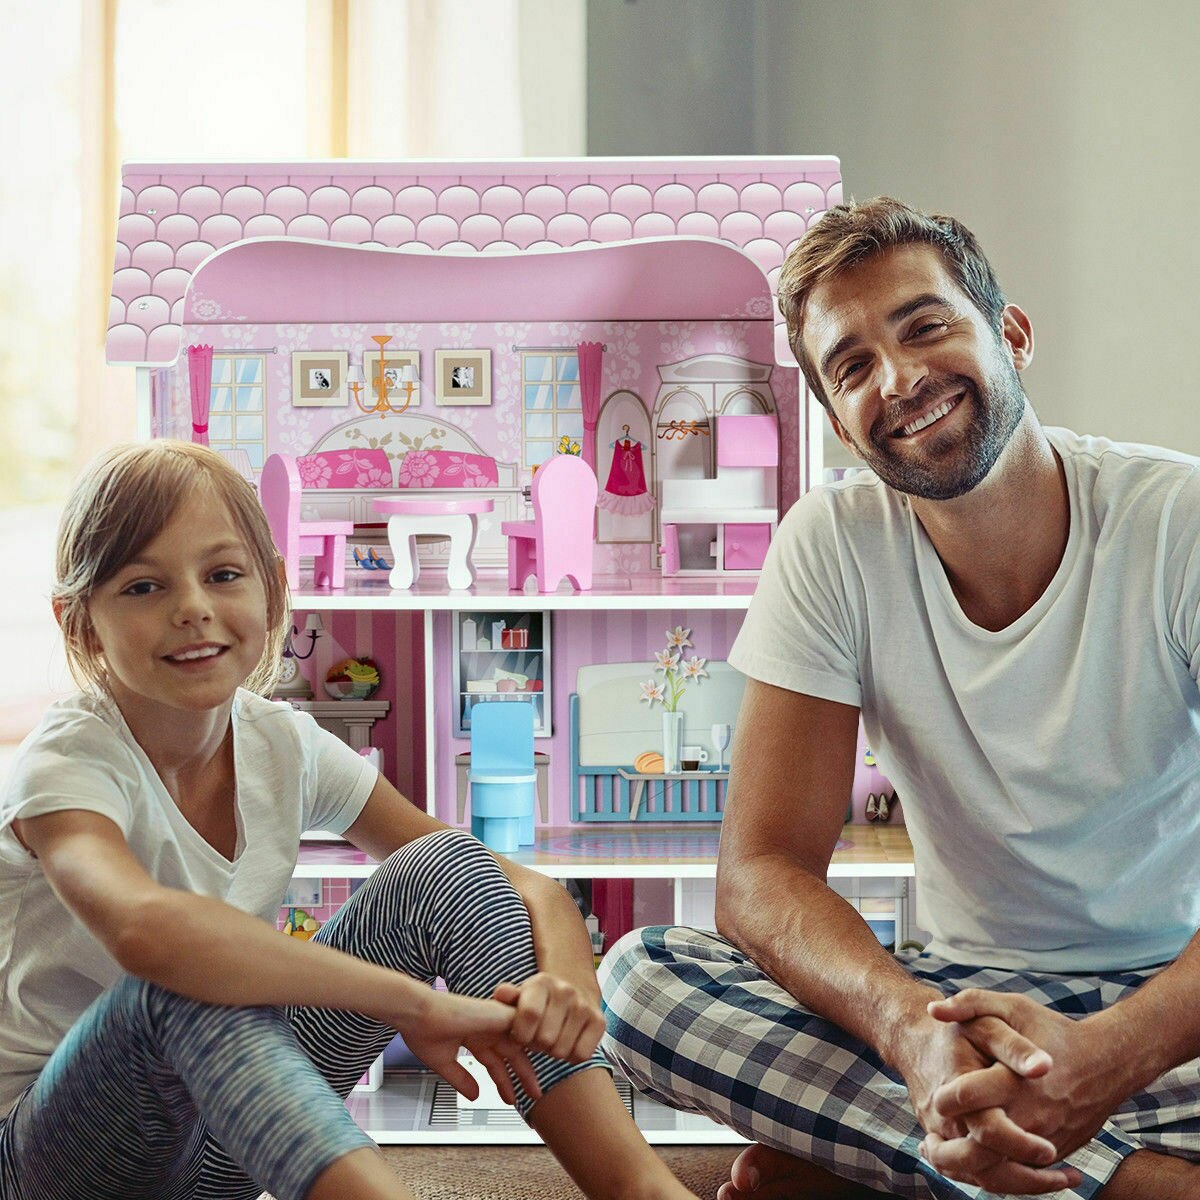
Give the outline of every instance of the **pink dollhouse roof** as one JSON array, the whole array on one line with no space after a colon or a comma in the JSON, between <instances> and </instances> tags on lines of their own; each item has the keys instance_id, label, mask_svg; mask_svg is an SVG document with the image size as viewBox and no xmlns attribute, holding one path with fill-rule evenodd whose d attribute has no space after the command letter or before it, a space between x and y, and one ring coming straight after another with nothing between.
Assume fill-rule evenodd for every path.
<instances>
[{"instance_id":1,"label":"pink dollhouse roof","mask_svg":"<svg viewBox=\"0 0 1200 1200\"><path fill-rule=\"evenodd\" d=\"M185 294L195 270L216 251L248 238L287 237L365 246L475 253L580 246L681 235L717 238L739 248L766 275L773 291L786 253L829 205L840 201L840 167L836 157L520 160L480 162L151 164L124 165L107 343L108 362L167 365L179 356ZM777 356L788 362L786 339L776 317Z\"/></svg>"},{"instance_id":2,"label":"pink dollhouse roof","mask_svg":"<svg viewBox=\"0 0 1200 1200\"><path fill-rule=\"evenodd\" d=\"M286 238L242 241L215 253L197 269L183 301L186 324L372 322L385 313L391 322L436 322L504 320L542 321L771 319L773 306L762 271L742 253L717 240L678 237L624 242L592 248L458 255L349 246Z\"/></svg>"}]
</instances>

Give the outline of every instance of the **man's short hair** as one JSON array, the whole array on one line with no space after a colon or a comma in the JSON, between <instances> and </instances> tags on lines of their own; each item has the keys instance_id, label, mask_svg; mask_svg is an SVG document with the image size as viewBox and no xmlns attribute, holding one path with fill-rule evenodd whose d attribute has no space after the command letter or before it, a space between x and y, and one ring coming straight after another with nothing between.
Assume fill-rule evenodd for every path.
<instances>
[{"instance_id":1,"label":"man's short hair","mask_svg":"<svg viewBox=\"0 0 1200 1200\"><path fill-rule=\"evenodd\" d=\"M784 262L778 284L778 304L787 324L789 343L810 388L827 410L830 406L816 367L802 345L806 301L815 287L879 253L908 244L928 244L940 252L949 273L999 335L1002 312L1006 303L991 265L982 252L974 235L961 222L950 216L923 213L891 197L882 196L860 203L853 201L830 208L806 234Z\"/></svg>"}]
</instances>

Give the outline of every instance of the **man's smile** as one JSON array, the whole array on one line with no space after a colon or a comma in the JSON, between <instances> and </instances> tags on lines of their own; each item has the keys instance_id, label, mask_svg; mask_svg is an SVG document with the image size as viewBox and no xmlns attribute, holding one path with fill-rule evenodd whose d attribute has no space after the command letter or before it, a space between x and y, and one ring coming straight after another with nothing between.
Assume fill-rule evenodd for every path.
<instances>
[{"instance_id":1,"label":"man's smile","mask_svg":"<svg viewBox=\"0 0 1200 1200\"><path fill-rule=\"evenodd\" d=\"M908 438L937 422L956 408L963 398L965 392L960 392L942 401L935 406L905 425L898 431L891 436L895 438Z\"/></svg>"}]
</instances>

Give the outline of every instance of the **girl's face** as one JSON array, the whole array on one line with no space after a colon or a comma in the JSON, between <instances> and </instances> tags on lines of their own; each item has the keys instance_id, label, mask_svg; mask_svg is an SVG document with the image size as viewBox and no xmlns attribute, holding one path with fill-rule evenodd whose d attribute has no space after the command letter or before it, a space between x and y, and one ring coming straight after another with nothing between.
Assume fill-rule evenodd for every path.
<instances>
[{"instance_id":1,"label":"girl's face","mask_svg":"<svg viewBox=\"0 0 1200 1200\"><path fill-rule=\"evenodd\" d=\"M224 707L261 660L267 636L267 597L249 548L229 512L207 488L200 488L180 506L160 533L94 593L87 608L107 671L107 684L127 720L151 718L167 709L200 712Z\"/></svg>"}]
</instances>

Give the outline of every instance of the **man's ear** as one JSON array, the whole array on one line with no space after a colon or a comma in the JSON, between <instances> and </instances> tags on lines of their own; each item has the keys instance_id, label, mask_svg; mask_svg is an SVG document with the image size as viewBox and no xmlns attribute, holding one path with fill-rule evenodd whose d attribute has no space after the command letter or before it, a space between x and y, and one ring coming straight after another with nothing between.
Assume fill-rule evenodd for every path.
<instances>
[{"instance_id":1,"label":"man's ear","mask_svg":"<svg viewBox=\"0 0 1200 1200\"><path fill-rule=\"evenodd\" d=\"M1003 310L1001 316L1001 335L1009 349L1015 369L1020 372L1025 369L1032 360L1034 349L1034 336L1031 322L1027 314L1015 304L1008 304Z\"/></svg>"}]
</instances>

